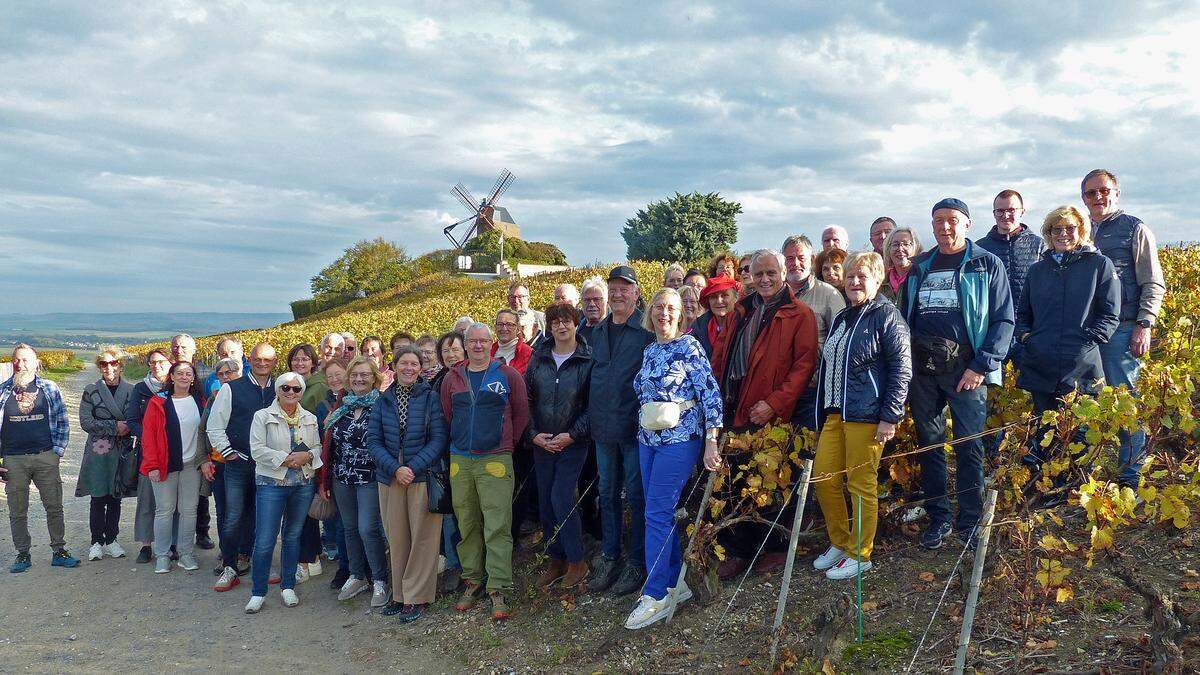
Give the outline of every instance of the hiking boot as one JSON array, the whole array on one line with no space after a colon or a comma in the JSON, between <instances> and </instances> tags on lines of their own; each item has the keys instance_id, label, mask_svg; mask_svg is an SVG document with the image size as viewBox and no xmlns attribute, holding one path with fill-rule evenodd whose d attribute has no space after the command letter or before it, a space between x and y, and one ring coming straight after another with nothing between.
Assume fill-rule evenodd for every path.
<instances>
[{"instance_id":1,"label":"hiking boot","mask_svg":"<svg viewBox=\"0 0 1200 675\"><path fill-rule=\"evenodd\" d=\"M153 558L153 554L150 546L142 546L139 551L138 555L136 559L136 563L141 564L148 564Z\"/></svg>"},{"instance_id":2,"label":"hiking boot","mask_svg":"<svg viewBox=\"0 0 1200 675\"><path fill-rule=\"evenodd\" d=\"M567 565L564 560L556 559L551 559L547 567L540 576L537 582L537 586L544 591L548 591L551 586L563 577L566 571Z\"/></svg>"},{"instance_id":3,"label":"hiking boot","mask_svg":"<svg viewBox=\"0 0 1200 675\"><path fill-rule=\"evenodd\" d=\"M466 580L464 589L458 601L455 606L455 609L460 612L466 612L473 608L482 594L482 586L478 583Z\"/></svg>"},{"instance_id":4,"label":"hiking boot","mask_svg":"<svg viewBox=\"0 0 1200 675\"><path fill-rule=\"evenodd\" d=\"M946 537L950 535L953 530L952 526L948 523L931 523L929 527L920 535L920 543L925 549L934 550L941 547Z\"/></svg>"},{"instance_id":5,"label":"hiking boot","mask_svg":"<svg viewBox=\"0 0 1200 675\"><path fill-rule=\"evenodd\" d=\"M52 555L51 564L53 566L68 568L76 568L81 562L73 556L64 548L56 550Z\"/></svg>"},{"instance_id":6,"label":"hiking boot","mask_svg":"<svg viewBox=\"0 0 1200 675\"><path fill-rule=\"evenodd\" d=\"M780 552L769 552L763 554L755 564L753 568L755 574L766 574L783 569L786 563L786 553Z\"/></svg>"},{"instance_id":7,"label":"hiking boot","mask_svg":"<svg viewBox=\"0 0 1200 675\"><path fill-rule=\"evenodd\" d=\"M10 573L21 573L27 571L32 565L30 552L26 551L24 552L19 552L9 569Z\"/></svg>"},{"instance_id":8,"label":"hiking boot","mask_svg":"<svg viewBox=\"0 0 1200 675\"><path fill-rule=\"evenodd\" d=\"M235 569L230 567L225 567L222 573L213 587L213 590L217 592L226 592L231 590L240 584L240 580Z\"/></svg>"},{"instance_id":9,"label":"hiking boot","mask_svg":"<svg viewBox=\"0 0 1200 675\"><path fill-rule=\"evenodd\" d=\"M427 602L403 606L406 609L398 614L397 619L399 623L410 623L419 619L422 615L427 606Z\"/></svg>"},{"instance_id":10,"label":"hiking boot","mask_svg":"<svg viewBox=\"0 0 1200 675\"><path fill-rule=\"evenodd\" d=\"M620 574L622 569L619 561L601 556L596 563L587 582L587 590L590 592L602 592L609 589L617 579Z\"/></svg>"},{"instance_id":11,"label":"hiking boot","mask_svg":"<svg viewBox=\"0 0 1200 675\"><path fill-rule=\"evenodd\" d=\"M723 581L726 581L742 574L749 566L749 560L747 559L734 556L727 556L725 560L718 566L718 578Z\"/></svg>"},{"instance_id":12,"label":"hiking boot","mask_svg":"<svg viewBox=\"0 0 1200 675\"><path fill-rule=\"evenodd\" d=\"M493 621L503 621L510 618L510 614L508 608L500 591L493 591L488 594L491 601L492 609L491 617Z\"/></svg>"},{"instance_id":13,"label":"hiking boot","mask_svg":"<svg viewBox=\"0 0 1200 675\"><path fill-rule=\"evenodd\" d=\"M577 588L587 577L589 572L589 568L586 562L581 561L567 563L566 572L562 579L560 584L563 589Z\"/></svg>"},{"instance_id":14,"label":"hiking boot","mask_svg":"<svg viewBox=\"0 0 1200 675\"><path fill-rule=\"evenodd\" d=\"M616 581L609 590L612 595L620 597L632 593L640 591L645 583L646 577L645 571L638 566L627 564L624 570Z\"/></svg>"},{"instance_id":15,"label":"hiking boot","mask_svg":"<svg viewBox=\"0 0 1200 675\"><path fill-rule=\"evenodd\" d=\"M439 588L439 592L443 594L451 594L456 592L461 584L461 568L447 568L443 573Z\"/></svg>"}]
</instances>

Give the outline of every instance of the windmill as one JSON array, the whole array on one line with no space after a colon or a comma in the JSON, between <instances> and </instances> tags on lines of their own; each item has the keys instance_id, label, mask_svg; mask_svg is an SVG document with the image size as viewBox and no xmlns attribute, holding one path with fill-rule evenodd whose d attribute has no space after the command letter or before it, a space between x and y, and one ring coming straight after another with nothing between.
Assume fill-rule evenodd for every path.
<instances>
[{"instance_id":1,"label":"windmill","mask_svg":"<svg viewBox=\"0 0 1200 675\"><path fill-rule=\"evenodd\" d=\"M462 249L474 235L496 229L502 236L519 237L519 228L505 208L497 206L496 202L516 178L506 168L495 181L488 196L482 200L477 201L470 191L461 183L455 185L450 191L467 209L471 210L471 215L444 228L443 232L456 248ZM470 224L462 234L456 237L452 230L469 222Z\"/></svg>"}]
</instances>

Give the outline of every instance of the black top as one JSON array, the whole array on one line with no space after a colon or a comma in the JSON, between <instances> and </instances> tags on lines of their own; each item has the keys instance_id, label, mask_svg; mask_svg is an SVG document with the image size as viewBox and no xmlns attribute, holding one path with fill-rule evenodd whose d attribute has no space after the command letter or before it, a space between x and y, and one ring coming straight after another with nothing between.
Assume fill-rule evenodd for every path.
<instances>
[{"instance_id":1,"label":"black top","mask_svg":"<svg viewBox=\"0 0 1200 675\"><path fill-rule=\"evenodd\" d=\"M35 454L54 448L50 430L48 405L45 397L40 388L32 385L25 393L19 395L14 391L3 408L4 421L0 441L0 453L7 456L14 455ZM20 408L19 401L21 397L32 398L32 407L25 413Z\"/></svg>"},{"instance_id":2,"label":"black top","mask_svg":"<svg viewBox=\"0 0 1200 675\"><path fill-rule=\"evenodd\" d=\"M962 313L958 283L958 271L962 264L966 249L956 254L948 255L935 251L928 273L917 292L917 301L912 330L913 334L941 337L962 345L969 345L970 341Z\"/></svg>"}]
</instances>

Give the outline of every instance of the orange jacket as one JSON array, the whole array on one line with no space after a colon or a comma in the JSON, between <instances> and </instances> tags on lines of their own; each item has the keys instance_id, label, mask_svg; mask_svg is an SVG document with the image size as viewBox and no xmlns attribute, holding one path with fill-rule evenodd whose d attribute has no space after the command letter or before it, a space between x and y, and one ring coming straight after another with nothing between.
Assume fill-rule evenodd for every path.
<instances>
[{"instance_id":1,"label":"orange jacket","mask_svg":"<svg viewBox=\"0 0 1200 675\"><path fill-rule=\"evenodd\" d=\"M751 424L749 410L760 401L766 401L775 413L774 421L790 422L798 399L809 386L819 358L817 343L817 323L813 311L804 303L796 298L786 284L780 292L786 292L789 297L760 332L751 348L747 376L742 380L733 423L734 428L743 428ZM739 325L747 313L747 300L738 303L738 319Z\"/></svg>"}]
</instances>

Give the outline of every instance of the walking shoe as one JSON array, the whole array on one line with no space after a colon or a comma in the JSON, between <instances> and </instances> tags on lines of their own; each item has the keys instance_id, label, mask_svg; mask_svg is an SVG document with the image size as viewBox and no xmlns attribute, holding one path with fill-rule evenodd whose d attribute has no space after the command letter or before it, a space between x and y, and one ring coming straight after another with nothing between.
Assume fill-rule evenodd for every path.
<instances>
[{"instance_id":1,"label":"walking shoe","mask_svg":"<svg viewBox=\"0 0 1200 675\"><path fill-rule=\"evenodd\" d=\"M627 563L624 570L616 581L609 590L612 595L620 597L632 593L640 591L646 580L646 573L641 567Z\"/></svg>"},{"instance_id":2,"label":"walking shoe","mask_svg":"<svg viewBox=\"0 0 1200 675\"><path fill-rule=\"evenodd\" d=\"M200 568L197 561L193 554L182 554L177 564L186 571L194 571Z\"/></svg>"},{"instance_id":3,"label":"walking shoe","mask_svg":"<svg viewBox=\"0 0 1200 675\"><path fill-rule=\"evenodd\" d=\"M145 564L151 562L153 554L150 546L142 546L136 559L136 563L141 564Z\"/></svg>"},{"instance_id":4,"label":"walking shoe","mask_svg":"<svg viewBox=\"0 0 1200 675\"><path fill-rule=\"evenodd\" d=\"M586 562L582 561L568 562L565 574L560 583L561 587L565 589L576 588L587 578L589 572L589 568Z\"/></svg>"},{"instance_id":5,"label":"walking shoe","mask_svg":"<svg viewBox=\"0 0 1200 675\"><path fill-rule=\"evenodd\" d=\"M544 591L548 591L551 586L563 577L566 571L567 565L564 560L556 559L551 558L547 567L540 576L537 582L537 586Z\"/></svg>"},{"instance_id":6,"label":"walking shoe","mask_svg":"<svg viewBox=\"0 0 1200 675\"><path fill-rule=\"evenodd\" d=\"M56 550L52 555L51 564L53 566L68 568L76 568L81 562L74 557L64 548Z\"/></svg>"},{"instance_id":7,"label":"walking shoe","mask_svg":"<svg viewBox=\"0 0 1200 675\"><path fill-rule=\"evenodd\" d=\"M825 571L837 565L847 557L844 551L832 545L812 562L815 570L820 571Z\"/></svg>"},{"instance_id":8,"label":"walking shoe","mask_svg":"<svg viewBox=\"0 0 1200 675\"><path fill-rule=\"evenodd\" d=\"M723 581L729 580L742 574L749 566L749 560L744 558L733 556L727 556L725 560L718 566L718 578Z\"/></svg>"},{"instance_id":9,"label":"walking shoe","mask_svg":"<svg viewBox=\"0 0 1200 675\"><path fill-rule=\"evenodd\" d=\"M282 601L285 607L297 607L300 601L294 589L283 589L281 592Z\"/></svg>"},{"instance_id":10,"label":"walking shoe","mask_svg":"<svg viewBox=\"0 0 1200 675\"><path fill-rule=\"evenodd\" d=\"M239 554L236 567L238 576L244 576L250 571L251 565L251 556Z\"/></svg>"},{"instance_id":11,"label":"walking shoe","mask_svg":"<svg viewBox=\"0 0 1200 675\"><path fill-rule=\"evenodd\" d=\"M675 601L677 605L682 604L693 597L693 594L689 586L685 582L682 582L682 587L679 591ZM667 589L668 593L666 599L670 599L672 593L675 591L675 587L670 587Z\"/></svg>"},{"instance_id":12,"label":"walking shoe","mask_svg":"<svg viewBox=\"0 0 1200 675\"><path fill-rule=\"evenodd\" d=\"M229 591L240 584L240 580L235 569L231 567L225 567L222 573L214 585L213 590L217 592L224 592Z\"/></svg>"},{"instance_id":13,"label":"walking shoe","mask_svg":"<svg viewBox=\"0 0 1200 675\"><path fill-rule=\"evenodd\" d=\"M443 594L451 594L457 591L461 583L461 568L456 567L454 568L448 568L443 571L442 578L439 587L439 592Z\"/></svg>"},{"instance_id":14,"label":"walking shoe","mask_svg":"<svg viewBox=\"0 0 1200 675\"><path fill-rule=\"evenodd\" d=\"M620 575L622 568L618 560L611 559L600 555L593 568L587 583L587 590L590 592L602 592L609 589Z\"/></svg>"},{"instance_id":15,"label":"walking shoe","mask_svg":"<svg viewBox=\"0 0 1200 675\"><path fill-rule=\"evenodd\" d=\"M853 578L857 577L860 572L865 572L869 570L873 567L871 561L859 561L849 557L846 557L836 565L828 569L825 574L828 579L833 580L840 580Z\"/></svg>"},{"instance_id":16,"label":"walking shoe","mask_svg":"<svg viewBox=\"0 0 1200 675\"><path fill-rule=\"evenodd\" d=\"M171 560L170 556L158 556L156 560L156 564L154 572L157 574L165 574L169 572L171 567Z\"/></svg>"},{"instance_id":17,"label":"walking shoe","mask_svg":"<svg viewBox=\"0 0 1200 675\"><path fill-rule=\"evenodd\" d=\"M97 561L102 559L103 555L103 545L97 542L92 544L89 550L88 557L88 561Z\"/></svg>"},{"instance_id":18,"label":"walking shoe","mask_svg":"<svg viewBox=\"0 0 1200 675\"><path fill-rule=\"evenodd\" d=\"M400 602L393 601L388 602L380 611L380 614L387 616L395 616L403 613L409 611L410 606Z\"/></svg>"},{"instance_id":19,"label":"walking shoe","mask_svg":"<svg viewBox=\"0 0 1200 675\"><path fill-rule=\"evenodd\" d=\"M215 548L215 544L207 533L200 534L197 534L195 541L195 547L205 550L211 550Z\"/></svg>"},{"instance_id":20,"label":"walking shoe","mask_svg":"<svg viewBox=\"0 0 1200 675\"><path fill-rule=\"evenodd\" d=\"M656 600L649 596L643 595L625 622L625 628L633 630L641 629L665 618L670 602L666 596L661 600Z\"/></svg>"},{"instance_id":21,"label":"walking shoe","mask_svg":"<svg viewBox=\"0 0 1200 675\"><path fill-rule=\"evenodd\" d=\"M782 552L769 552L763 554L755 564L753 569L755 574L766 574L780 570L786 565L786 553Z\"/></svg>"},{"instance_id":22,"label":"walking shoe","mask_svg":"<svg viewBox=\"0 0 1200 675\"><path fill-rule=\"evenodd\" d=\"M351 575L341 588L337 598L340 601L346 601L351 599L364 591L368 588L368 584L366 580Z\"/></svg>"},{"instance_id":23,"label":"walking shoe","mask_svg":"<svg viewBox=\"0 0 1200 675\"><path fill-rule=\"evenodd\" d=\"M339 568L331 580L329 585L331 590L340 590L350 576L348 568Z\"/></svg>"},{"instance_id":24,"label":"walking shoe","mask_svg":"<svg viewBox=\"0 0 1200 675\"><path fill-rule=\"evenodd\" d=\"M265 601L265 596L252 596L246 605L244 611L248 614L256 614L263 608Z\"/></svg>"},{"instance_id":25,"label":"walking shoe","mask_svg":"<svg viewBox=\"0 0 1200 675\"><path fill-rule=\"evenodd\" d=\"M419 604L405 605L405 611L402 611L397 617L398 622L403 623L410 623L419 619L422 615L427 606L427 603L417 603Z\"/></svg>"},{"instance_id":26,"label":"walking shoe","mask_svg":"<svg viewBox=\"0 0 1200 675\"><path fill-rule=\"evenodd\" d=\"M933 550L941 547L946 537L950 535L953 530L952 526L948 523L940 523L942 524L931 523L929 527L920 535L920 544L927 549Z\"/></svg>"},{"instance_id":27,"label":"walking shoe","mask_svg":"<svg viewBox=\"0 0 1200 675\"><path fill-rule=\"evenodd\" d=\"M311 577L319 576L322 574L323 570L322 564L319 557L314 562L308 563L307 568L308 575Z\"/></svg>"},{"instance_id":28,"label":"walking shoe","mask_svg":"<svg viewBox=\"0 0 1200 675\"><path fill-rule=\"evenodd\" d=\"M905 524L915 522L923 518L928 514L924 506L916 505L905 510L901 517L901 522Z\"/></svg>"},{"instance_id":29,"label":"walking shoe","mask_svg":"<svg viewBox=\"0 0 1200 675\"><path fill-rule=\"evenodd\" d=\"M111 558L121 558L126 556L126 552L124 550L117 542L113 541L103 546L103 552Z\"/></svg>"},{"instance_id":30,"label":"walking shoe","mask_svg":"<svg viewBox=\"0 0 1200 675\"><path fill-rule=\"evenodd\" d=\"M385 606L390 600L390 593L388 587L387 582L378 580L373 582L373 591L371 601L371 608L380 608Z\"/></svg>"},{"instance_id":31,"label":"walking shoe","mask_svg":"<svg viewBox=\"0 0 1200 675\"><path fill-rule=\"evenodd\" d=\"M9 569L10 573L21 573L27 571L32 565L30 552L27 551L23 552L19 552Z\"/></svg>"},{"instance_id":32,"label":"walking shoe","mask_svg":"<svg viewBox=\"0 0 1200 675\"><path fill-rule=\"evenodd\" d=\"M504 621L510 618L510 614L508 608L500 591L493 591L488 594L491 602L492 608L491 617L493 621Z\"/></svg>"},{"instance_id":33,"label":"walking shoe","mask_svg":"<svg viewBox=\"0 0 1200 675\"><path fill-rule=\"evenodd\" d=\"M295 576L295 583L298 585L303 583L309 580L310 576L307 565L302 563L297 565Z\"/></svg>"},{"instance_id":34,"label":"walking shoe","mask_svg":"<svg viewBox=\"0 0 1200 675\"><path fill-rule=\"evenodd\" d=\"M460 612L466 612L473 608L482 594L483 589L481 585L475 582L469 580L465 580L465 586L461 595L454 608Z\"/></svg>"}]
</instances>

